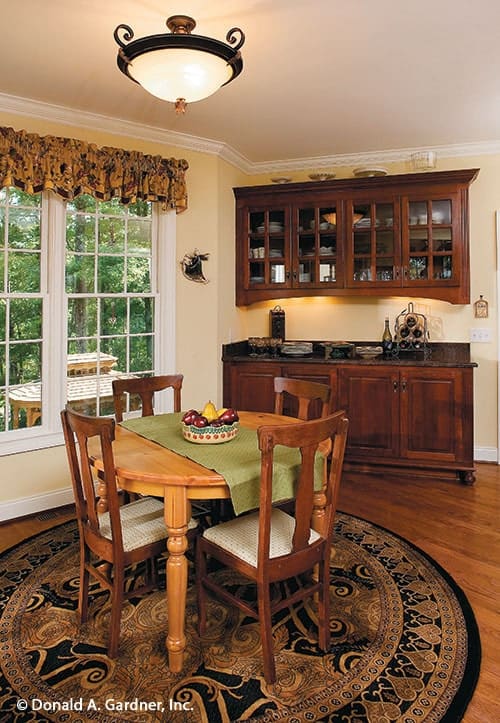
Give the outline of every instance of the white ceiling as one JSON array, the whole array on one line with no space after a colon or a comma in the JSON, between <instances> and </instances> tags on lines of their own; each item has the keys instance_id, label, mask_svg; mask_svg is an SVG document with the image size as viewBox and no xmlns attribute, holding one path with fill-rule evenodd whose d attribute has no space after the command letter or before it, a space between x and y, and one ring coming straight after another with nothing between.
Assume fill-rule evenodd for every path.
<instances>
[{"instance_id":1,"label":"white ceiling","mask_svg":"<svg viewBox=\"0 0 500 723\"><path fill-rule=\"evenodd\" d=\"M497 144L500 139L500 2L496 0L181 0L2 0L0 18L3 28L0 50L0 93L33 100L222 143L251 164L289 164L300 159L314 159L319 167L338 155L473 144ZM242 51L244 66L241 76L209 98L190 105L185 116L176 116L172 105L154 98L119 72L116 63L117 46L112 35L119 22L132 26L136 38L167 31L164 20L171 14L189 14L198 22L194 32L224 40L228 29L238 25L247 36Z\"/></svg>"}]
</instances>

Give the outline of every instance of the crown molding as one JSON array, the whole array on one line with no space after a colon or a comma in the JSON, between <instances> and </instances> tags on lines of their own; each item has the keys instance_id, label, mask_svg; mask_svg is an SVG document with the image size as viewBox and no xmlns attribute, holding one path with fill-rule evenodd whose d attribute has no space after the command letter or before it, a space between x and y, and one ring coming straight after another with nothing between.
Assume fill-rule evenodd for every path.
<instances>
[{"instance_id":1,"label":"crown molding","mask_svg":"<svg viewBox=\"0 0 500 723\"><path fill-rule=\"evenodd\" d=\"M92 130L98 130L132 138L160 143L216 155L221 155L224 151L225 144L208 139L140 124L122 119L86 112L44 102L0 93L0 110L18 115L71 125Z\"/></svg>"},{"instance_id":2,"label":"crown molding","mask_svg":"<svg viewBox=\"0 0 500 723\"><path fill-rule=\"evenodd\" d=\"M437 146L403 148L380 151L370 151L348 154L338 154L330 156L324 156L265 162L257 162L252 164L252 173L261 173L310 170L312 168L319 170L323 169L327 170L333 167L370 166L378 167L388 163L409 162L413 153L435 151L438 158L453 158L470 156L500 154L500 140L459 144L452 144Z\"/></svg>"},{"instance_id":3,"label":"crown molding","mask_svg":"<svg viewBox=\"0 0 500 723\"><path fill-rule=\"evenodd\" d=\"M168 145L217 156L249 175L276 172L330 169L333 167L378 166L388 163L408 161L413 153L434 150L439 158L451 158L481 155L500 154L500 140L422 147L405 148L293 159L253 162L225 143L128 121L16 96L0 93L0 110L18 115L56 122L93 130L105 131L114 134Z\"/></svg>"}]
</instances>

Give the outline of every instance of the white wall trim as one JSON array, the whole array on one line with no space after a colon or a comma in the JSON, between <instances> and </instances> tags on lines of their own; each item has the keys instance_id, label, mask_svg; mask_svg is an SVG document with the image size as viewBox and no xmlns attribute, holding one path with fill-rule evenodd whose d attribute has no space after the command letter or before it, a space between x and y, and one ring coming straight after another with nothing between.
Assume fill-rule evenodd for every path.
<instances>
[{"instance_id":1,"label":"white wall trim","mask_svg":"<svg viewBox=\"0 0 500 723\"><path fill-rule=\"evenodd\" d=\"M498 450L500 450L500 370L500 315L498 315L498 331L497 336L498 340L497 357L497 442ZM500 210L497 210L495 219L496 225L496 288L497 304L500 285ZM496 460L500 463L500 459Z\"/></svg>"},{"instance_id":2,"label":"white wall trim","mask_svg":"<svg viewBox=\"0 0 500 723\"><path fill-rule=\"evenodd\" d=\"M494 447L485 447L475 446L474 449L474 460L478 462L491 462L498 463L498 449Z\"/></svg>"},{"instance_id":3,"label":"white wall trim","mask_svg":"<svg viewBox=\"0 0 500 723\"><path fill-rule=\"evenodd\" d=\"M37 495L1 502L0 503L0 521L4 521L40 512L44 510L51 509L74 503L74 497L72 487L68 487L63 489L53 491Z\"/></svg>"},{"instance_id":4,"label":"white wall trim","mask_svg":"<svg viewBox=\"0 0 500 723\"><path fill-rule=\"evenodd\" d=\"M346 166L378 165L393 162L408 161L412 153L431 150L436 152L440 158L496 154L500 153L500 140L487 141L426 147L405 148L347 154L342 154L305 158L268 160L261 162L253 162L225 143L209 139L137 123L125 120L69 108L11 95L0 93L0 109L6 112L66 124L88 129L103 131L132 138L155 142L218 156L248 175L281 171L296 171Z\"/></svg>"}]
</instances>

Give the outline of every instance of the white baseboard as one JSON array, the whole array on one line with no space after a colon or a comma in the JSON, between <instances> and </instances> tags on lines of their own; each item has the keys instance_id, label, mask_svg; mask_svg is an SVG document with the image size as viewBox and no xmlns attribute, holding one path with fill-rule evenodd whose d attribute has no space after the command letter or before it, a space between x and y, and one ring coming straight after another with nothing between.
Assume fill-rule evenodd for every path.
<instances>
[{"instance_id":1,"label":"white baseboard","mask_svg":"<svg viewBox=\"0 0 500 723\"><path fill-rule=\"evenodd\" d=\"M496 447L474 447L474 460L478 462L491 462L498 463L498 451Z\"/></svg>"},{"instance_id":2,"label":"white baseboard","mask_svg":"<svg viewBox=\"0 0 500 723\"><path fill-rule=\"evenodd\" d=\"M8 520L24 516L70 504L74 502L73 488L69 487L64 489L58 490L37 495L4 502L0 502L0 521Z\"/></svg>"}]
</instances>

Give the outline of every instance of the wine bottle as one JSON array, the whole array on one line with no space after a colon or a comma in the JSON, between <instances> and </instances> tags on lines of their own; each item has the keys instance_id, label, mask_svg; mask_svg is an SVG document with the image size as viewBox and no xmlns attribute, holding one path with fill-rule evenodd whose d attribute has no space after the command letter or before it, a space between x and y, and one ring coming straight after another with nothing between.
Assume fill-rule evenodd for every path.
<instances>
[{"instance_id":1,"label":"wine bottle","mask_svg":"<svg viewBox=\"0 0 500 723\"><path fill-rule=\"evenodd\" d=\"M385 356L389 356L392 350L393 346L393 340L389 325L389 318L386 316L385 321L384 329L382 337L382 344L383 352Z\"/></svg>"}]
</instances>

